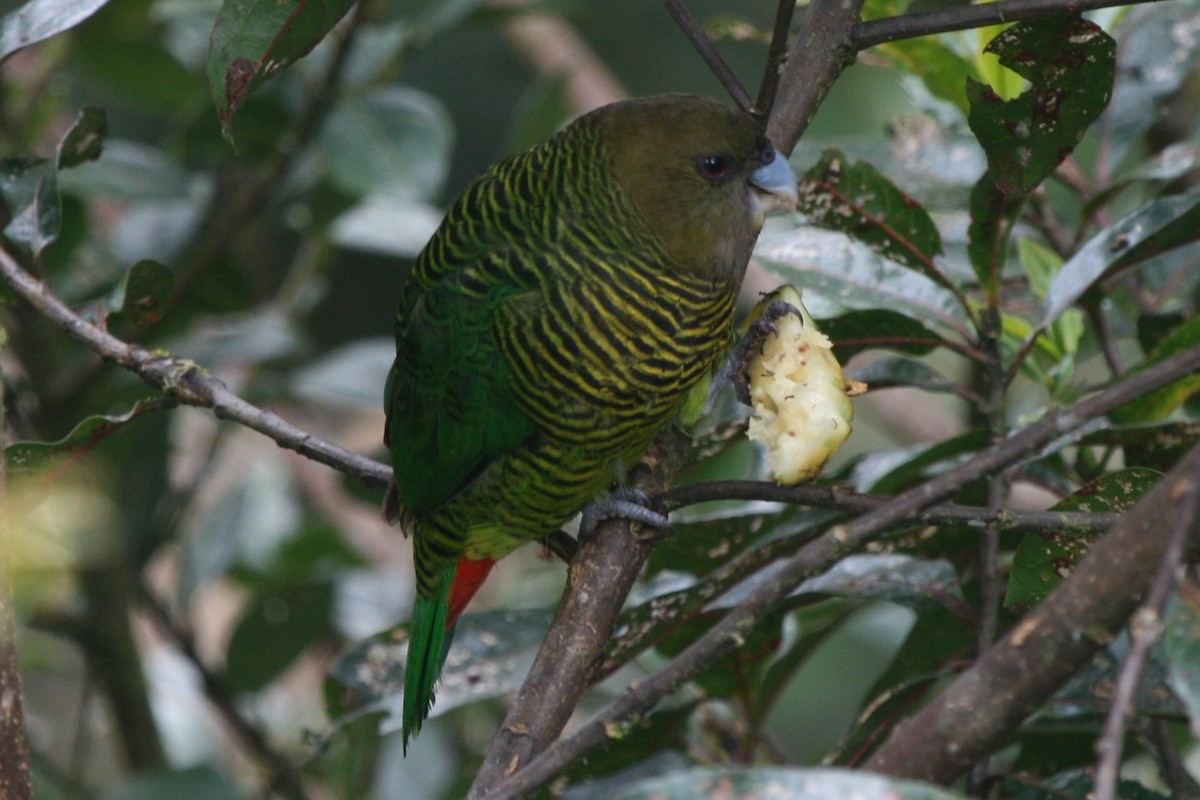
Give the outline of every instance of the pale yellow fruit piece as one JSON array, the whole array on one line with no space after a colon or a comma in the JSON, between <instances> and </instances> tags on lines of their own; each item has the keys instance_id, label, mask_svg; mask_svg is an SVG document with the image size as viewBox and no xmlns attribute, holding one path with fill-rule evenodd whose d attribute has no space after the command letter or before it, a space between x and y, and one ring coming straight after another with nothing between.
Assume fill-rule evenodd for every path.
<instances>
[{"instance_id":1,"label":"pale yellow fruit piece","mask_svg":"<svg viewBox=\"0 0 1200 800\"><path fill-rule=\"evenodd\" d=\"M760 308L776 299L789 303L801 311L803 318L789 313L776 320L777 333L768 336L757 354L749 362L748 373L753 411L748 430L748 437L765 445L767 462L776 480L782 484L791 484L814 477L850 435L853 406L847 394L848 386L828 338L820 332L801 300L800 291L786 285L764 300Z\"/></svg>"}]
</instances>

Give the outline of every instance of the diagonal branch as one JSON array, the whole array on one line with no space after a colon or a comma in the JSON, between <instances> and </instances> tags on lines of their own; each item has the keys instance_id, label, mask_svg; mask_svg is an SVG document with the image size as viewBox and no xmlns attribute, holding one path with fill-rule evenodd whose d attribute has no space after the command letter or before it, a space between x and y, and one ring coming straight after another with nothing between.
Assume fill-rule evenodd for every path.
<instances>
[{"instance_id":1,"label":"diagonal branch","mask_svg":"<svg viewBox=\"0 0 1200 800\"><path fill-rule=\"evenodd\" d=\"M653 709L661 700L735 648L761 617L784 601L803 580L824 571L841 558L885 534L894 525L909 519L921 510L954 494L961 488L1032 455L1062 437L1076 434L1084 423L1108 413L1134 399L1200 369L1200 345L1164 361L1101 392L1084 399L1071 408L1057 410L955 468L895 498L890 504L834 529L805 546L707 632L660 671L630 687L572 735L560 740L485 796L491 800L510 800L529 794L551 781L564 767L604 744L613 735Z\"/></svg>"},{"instance_id":2,"label":"diagonal branch","mask_svg":"<svg viewBox=\"0 0 1200 800\"><path fill-rule=\"evenodd\" d=\"M754 102L731 69L721 56L700 25L690 13L681 0L663 0L667 10L685 35L693 45L714 75L726 89L739 108L748 112L752 109Z\"/></svg>"},{"instance_id":3,"label":"diagonal branch","mask_svg":"<svg viewBox=\"0 0 1200 800\"><path fill-rule=\"evenodd\" d=\"M893 776L946 784L962 774L977 759L996 749L1025 718L1035 710L1109 639L1109 635L1124 623L1137 606L1169 548L1176 527L1164 521L1164 513L1177 519L1194 553L1200 533L1200 516L1196 503L1200 473L1200 445L1196 447L1105 536L1094 545L1065 582L921 712L897 729L867 763L865 768ZM1178 507L1189 497L1191 506Z\"/></svg>"},{"instance_id":4,"label":"diagonal branch","mask_svg":"<svg viewBox=\"0 0 1200 800\"><path fill-rule=\"evenodd\" d=\"M852 40L855 50L862 50L888 42L942 33L976 28L1067 13L1152 2L1163 2L1163 0L1073 0L1068 3L1061 0L999 0L988 4L959 6L933 11L907 14L859 23L854 29Z\"/></svg>"},{"instance_id":5,"label":"diagonal branch","mask_svg":"<svg viewBox=\"0 0 1200 800\"><path fill-rule=\"evenodd\" d=\"M134 372L147 383L184 404L210 408L218 418L236 421L271 438L280 446L357 477L367 486L384 486L390 478L391 470L385 465L332 444L286 421L271 411L254 406L233 393L219 380L194 363L157 350L153 351L121 340L82 318L58 298L47 285L27 273L8 252L0 249L0 276L36 310L105 359Z\"/></svg>"}]
</instances>

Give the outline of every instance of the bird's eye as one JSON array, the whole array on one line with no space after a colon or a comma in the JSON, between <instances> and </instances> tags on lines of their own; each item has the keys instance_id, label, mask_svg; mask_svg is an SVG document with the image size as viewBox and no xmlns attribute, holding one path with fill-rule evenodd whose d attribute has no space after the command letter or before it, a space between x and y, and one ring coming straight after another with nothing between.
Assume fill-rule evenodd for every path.
<instances>
[{"instance_id":1,"label":"bird's eye","mask_svg":"<svg viewBox=\"0 0 1200 800\"><path fill-rule=\"evenodd\" d=\"M772 144L768 142L764 146L760 155L760 165L765 166L769 164L775 157L776 150Z\"/></svg>"},{"instance_id":2,"label":"bird's eye","mask_svg":"<svg viewBox=\"0 0 1200 800\"><path fill-rule=\"evenodd\" d=\"M702 174L707 178L711 180L719 179L723 177L729 172L732 162L728 157L721 155L712 155L701 159L699 163L699 168Z\"/></svg>"}]
</instances>

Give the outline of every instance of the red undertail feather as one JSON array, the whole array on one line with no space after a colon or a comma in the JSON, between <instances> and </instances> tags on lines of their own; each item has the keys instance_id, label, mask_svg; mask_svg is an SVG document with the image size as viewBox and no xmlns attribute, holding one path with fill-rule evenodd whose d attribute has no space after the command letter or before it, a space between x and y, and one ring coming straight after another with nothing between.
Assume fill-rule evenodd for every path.
<instances>
[{"instance_id":1,"label":"red undertail feather","mask_svg":"<svg viewBox=\"0 0 1200 800\"><path fill-rule=\"evenodd\" d=\"M446 630L452 629L459 617L486 579L496 561L491 559L474 560L463 558L458 563L448 600L448 611L446 619Z\"/></svg>"}]
</instances>

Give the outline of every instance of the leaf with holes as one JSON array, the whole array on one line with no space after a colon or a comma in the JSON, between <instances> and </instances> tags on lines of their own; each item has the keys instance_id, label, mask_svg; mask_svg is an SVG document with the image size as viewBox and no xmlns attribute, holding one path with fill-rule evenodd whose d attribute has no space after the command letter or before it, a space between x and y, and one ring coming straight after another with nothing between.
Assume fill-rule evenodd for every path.
<instances>
[{"instance_id":1,"label":"leaf with holes","mask_svg":"<svg viewBox=\"0 0 1200 800\"><path fill-rule=\"evenodd\" d=\"M1024 536L1015 553L1010 581L1005 601L1007 607L1027 608L1038 604L1065 579L1101 533L1097 531L1078 531L1044 535L1029 533ZM1133 506L1163 476L1158 471L1142 468L1133 468L1114 472L1092 481L1052 507L1051 511L1080 512L1124 512Z\"/></svg>"},{"instance_id":2,"label":"leaf with holes","mask_svg":"<svg viewBox=\"0 0 1200 800\"><path fill-rule=\"evenodd\" d=\"M1017 23L994 38L984 50L998 56L1000 63L1027 79L1032 87L1011 101L1002 100L988 85L969 79L966 91L970 105L969 124L988 156L988 171L999 190L1012 197L1027 194L1040 184L1075 149L1089 127L1103 111L1111 95L1115 71L1115 42L1099 26L1079 16L1065 15Z\"/></svg>"},{"instance_id":3,"label":"leaf with holes","mask_svg":"<svg viewBox=\"0 0 1200 800\"><path fill-rule=\"evenodd\" d=\"M878 348L898 351L912 355L924 355L945 344L945 340L917 320L888 309L850 311L837 317L820 320L820 328L832 342L836 358L844 365L853 356L865 350Z\"/></svg>"},{"instance_id":4,"label":"leaf with holes","mask_svg":"<svg viewBox=\"0 0 1200 800\"><path fill-rule=\"evenodd\" d=\"M954 288L932 261L943 250L940 236L929 215L919 203L904 193L867 162L852 162L838 150L827 150L819 161L799 181L799 197L797 209L817 225L845 233L865 243L881 254L950 288Z\"/></svg>"}]
</instances>

